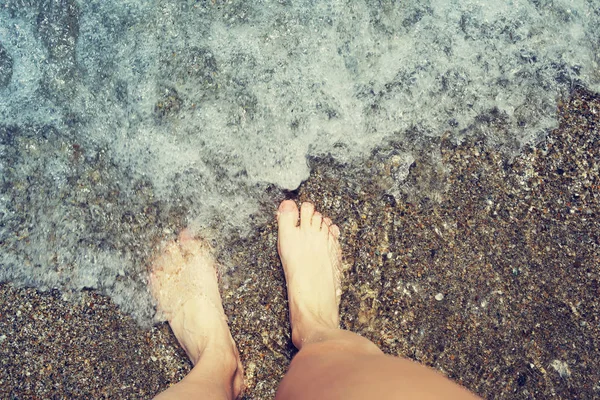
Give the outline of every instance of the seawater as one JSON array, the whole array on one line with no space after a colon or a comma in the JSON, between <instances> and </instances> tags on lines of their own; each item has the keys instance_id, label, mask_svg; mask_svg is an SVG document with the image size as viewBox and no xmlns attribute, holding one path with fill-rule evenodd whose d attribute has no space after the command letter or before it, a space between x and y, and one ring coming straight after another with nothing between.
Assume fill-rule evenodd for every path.
<instances>
[{"instance_id":1,"label":"seawater","mask_svg":"<svg viewBox=\"0 0 600 400\"><path fill-rule=\"evenodd\" d=\"M219 241L232 232L244 234L267 217L257 211L268 187L295 189L311 174L307 158L327 155L350 165L390 141L406 145L396 159L406 171L415 158L414 143L444 135L457 142L472 134L513 153L542 140L556 124L556 100L580 84L596 91L600 88L600 0L432 0L426 1L357 0L335 1L159 0L3 0L0 9L0 280L68 293L91 287L106 293L144 324L153 318L151 300L145 288L145 261L160 240L187 224Z\"/></svg>"}]
</instances>

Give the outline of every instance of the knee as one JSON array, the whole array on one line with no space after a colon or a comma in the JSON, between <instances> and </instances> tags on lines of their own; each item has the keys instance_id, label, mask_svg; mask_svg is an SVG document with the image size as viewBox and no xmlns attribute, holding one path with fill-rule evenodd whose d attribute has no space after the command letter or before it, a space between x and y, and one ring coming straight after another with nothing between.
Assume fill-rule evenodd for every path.
<instances>
[{"instance_id":1,"label":"knee","mask_svg":"<svg viewBox=\"0 0 600 400\"><path fill-rule=\"evenodd\" d=\"M353 366L358 360L362 359L366 356L374 356L383 355L383 352L373 343L367 339L351 332L339 330L334 336L315 342L306 343L292 361L288 373L294 375L298 374L304 377L310 376L314 379L331 370L338 371L344 370L346 367Z\"/></svg>"},{"instance_id":2,"label":"knee","mask_svg":"<svg viewBox=\"0 0 600 400\"><path fill-rule=\"evenodd\" d=\"M372 355L384 354L373 342L355 333L340 329L331 329L323 332L304 343L297 357L302 355L306 357L311 356L315 353L320 354L329 354L338 352L347 354Z\"/></svg>"},{"instance_id":3,"label":"knee","mask_svg":"<svg viewBox=\"0 0 600 400\"><path fill-rule=\"evenodd\" d=\"M367 339L357 334L339 329L333 329L322 332L304 343L299 352L291 362L288 372L281 383L276 398L281 399L295 399L300 398L305 399L324 398L325 388L333 393L339 385L335 385L336 381L350 375L361 363L365 356L375 356L384 354L376 345ZM311 390L318 388L317 392L312 394ZM330 398L340 398L334 396Z\"/></svg>"}]
</instances>

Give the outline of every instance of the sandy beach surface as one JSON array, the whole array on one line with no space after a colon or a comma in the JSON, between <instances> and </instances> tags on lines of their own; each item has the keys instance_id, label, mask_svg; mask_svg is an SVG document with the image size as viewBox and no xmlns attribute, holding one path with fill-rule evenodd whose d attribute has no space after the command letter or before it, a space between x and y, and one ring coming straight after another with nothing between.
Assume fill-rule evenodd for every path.
<instances>
[{"instance_id":1,"label":"sandy beach surface","mask_svg":"<svg viewBox=\"0 0 600 400\"><path fill-rule=\"evenodd\" d=\"M312 160L312 175L296 192L284 193L274 190L265 212L273 212L283 197L312 202L339 225L346 268L341 308L342 326L370 338L389 354L407 357L436 369L483 397L509 399L590 399L600 397L600 97L580 89L558 107L560 125L544 142L512 159L482 138L471 138L459 145L436 140L431 147L442 147L442 169L425 153L415 161L401 194L388 194L395 167L393 143L377 151L360 165L340 165L326 159ZM58 398L148 398L181 379L191 366L165 323L144 330L103 295L90 291L84 292L74 301L65 301L58 291L45 292L4 284L0 286L0 399ZM271 399L295 351L290 339L284 278L276 253L276 225L272 223L258 228L249 238L231 238L234 268L222 279L223 303L246 370L247 399Z\"/></svg>"}]
</instances>

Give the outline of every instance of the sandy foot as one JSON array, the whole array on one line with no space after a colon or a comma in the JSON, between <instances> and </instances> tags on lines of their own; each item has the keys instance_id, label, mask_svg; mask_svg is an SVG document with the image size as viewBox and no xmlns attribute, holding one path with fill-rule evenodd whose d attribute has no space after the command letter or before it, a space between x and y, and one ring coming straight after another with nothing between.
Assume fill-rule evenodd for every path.
<instances>
[{"instance_id":1,"label":"sandy foot","mask_svg":"<svg viewBox=\"0 0 600 400\"><path fill-rule=\"evenodd\" d=\"M231 336L222 305L215 268L216 263L207 244L200 240L193 239L188 231L184 230L177 241L168 244L153 264L150 277L150 285L152 293L157 302L159 314L168 320L172 330L195 366L201 357L207 354L217 354L225 361L229 360L238 364L236 381L243 381L243 371L236 346Z\"/></svg>"}]
</instances>

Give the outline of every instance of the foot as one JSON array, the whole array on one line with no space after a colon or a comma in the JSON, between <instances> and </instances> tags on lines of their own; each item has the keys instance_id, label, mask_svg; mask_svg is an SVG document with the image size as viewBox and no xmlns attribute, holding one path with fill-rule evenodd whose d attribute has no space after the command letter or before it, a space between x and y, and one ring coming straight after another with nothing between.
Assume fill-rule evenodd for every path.
<instances>
[{"instance_id":1,"label":"foot","mask_svg":"<svg viewBox=\"0 0 600 400\"><path fill-rule=\"evenodd\" d=\"M243 371L236 346L230 333L219 292L214 258L208 245L202 241L193 239L188 231L184 230L180 235L178 240L167 245L160 256L154 261L150 276L150 285L152 293L157 302L158 315L169 322L171 328L179 342L195 366L202 359L214 358L219 360L218 364L223 367L223 372L230 375L234 393L240 394L243 384ZM215 367L215 372L219 369Z\"/></svg>"},{"instance_id":2,"label":"foot","mask_svg":"<svg viewBox=\"0 0 600 400\"><path fill-rule=\"evenodd\" d=\"M329 218L323 218L319 212L315 212L314 205L306 202L301 205L300 214L294 201L286 200L281 203L277 212L278 226L278 250L286 277L293 344L299 349L312 338L324 329L335 329L339 327L339 305L341 293L340 279L341 275L341 251L338 241L340 230Z\"/></svg>"}]
</instances>

